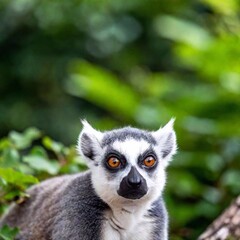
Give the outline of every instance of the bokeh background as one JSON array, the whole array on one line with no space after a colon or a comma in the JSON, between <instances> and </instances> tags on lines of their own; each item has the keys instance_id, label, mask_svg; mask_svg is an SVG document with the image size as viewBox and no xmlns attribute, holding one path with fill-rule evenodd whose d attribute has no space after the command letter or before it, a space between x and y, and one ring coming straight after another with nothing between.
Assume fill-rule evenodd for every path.
<instances>
[{"instance_id":1,"label":"bokeh background","mask_svg":"<svg viewBox=\"0 0 240 240\"><path fill-rule=\"evenodd\" d=\"M240 29L240 0L219 1L215 0L188 1L184 0L133 0L129 1L111 0L0 0L0 138L6 137L11 130L23 131L32 125L64 145L74 145L81 128L80 118L86 118L92 125L101 130L128 125L149 129L156 129L165 124L172 117L176 118L175 127L178 138L179 152L169 168L168 182L165 196L170 215L171 240L195 239L221 212L240 191ZM0 152L7 154L4 149L6 138L0 145ZM23 140L16 133L11 136L16 141ZM49 146L50 138L44 139L45 146ZM56 142L55 148L59 147Z\"/></svg>"}]
</instances>

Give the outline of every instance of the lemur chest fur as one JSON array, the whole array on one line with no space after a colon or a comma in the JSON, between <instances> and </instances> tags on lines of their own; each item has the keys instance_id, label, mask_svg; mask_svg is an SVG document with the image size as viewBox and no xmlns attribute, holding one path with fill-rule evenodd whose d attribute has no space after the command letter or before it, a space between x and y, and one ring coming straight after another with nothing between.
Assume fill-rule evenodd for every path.
<instances>
[{"instance_id":1,"label":"lemur chest fur","mask_svg":"<svg viewBox=\"0 0 240 240\"><path fill-rule=\"evenodd\" d=\"M105 221L103 225L103 239L106 240L142 240L151 239L152 234L154 227L154 221L151 217L146 215L140 210L138 211L133 208L127 208L125 207L113 212L112 210L108 210L105 214Z\"/></svg>"}]
</instances>

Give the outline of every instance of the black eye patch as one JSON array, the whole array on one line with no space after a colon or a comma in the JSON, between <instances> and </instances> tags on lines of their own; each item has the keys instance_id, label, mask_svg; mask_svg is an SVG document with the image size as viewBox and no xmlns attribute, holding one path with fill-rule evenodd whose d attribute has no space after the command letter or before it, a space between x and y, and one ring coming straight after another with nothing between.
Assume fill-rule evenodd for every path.
<instances>
[{"instance_id":1,"label":"black eye patch","mask_svg":"<svg viewBox=\"0 0 240 240\"><path fill-rule=\"evenodd\" d=\"M102 162L103 166L110 172L114 173L119 171L120 170L124 169L127 166L127 162L125 156L120 153L119 152L115 150L110 148L111 149L107 149L106 153ZM119 167L115 169L110 167L107 162L110 158L113 158L111 157L116 158L121 162L119 163L121 163Z\"/></svg>"},{"instance_id":2,"label":"black eye patch","mask_svg":"<svg viewBox=\"0 0 240 240\"><path fill-rule=\"evenodd\" d=\"M151 172L155 170L158 164L158 159L153 149L149 148L151 149L147 149L143 154L139 155L138 160L138 164L140 168L141 166L141 168L146 170L147 172ZM148 168L146 168L143 163L143 161L148 157L152 157L156 160L156 164L153 165L155 166Z\"/></svg>"}]
</instances>

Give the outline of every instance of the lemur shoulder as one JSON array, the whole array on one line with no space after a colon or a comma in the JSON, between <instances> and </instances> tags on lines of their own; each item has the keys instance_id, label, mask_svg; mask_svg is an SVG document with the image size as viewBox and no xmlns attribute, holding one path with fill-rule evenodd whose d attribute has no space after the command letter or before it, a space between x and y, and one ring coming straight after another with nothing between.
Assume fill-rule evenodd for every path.
<instances>
[{"instance_id":1,"label":"lemur shoulder","mask_svg":"<svg viewBox=\"0 0 240 240\"><path fill-rule=\"evenodd\" d=\"M52 178L32 187L28 191L30 198L21 204L14 204L0 222L0 226L6 224L12 227L18 226L20 230L16 240L145 240L168 240L168 216L162 196L166 180L166 168L172 157L176 152L176 138L172 119L167 125L156 131L152 132L130 127L121 128L116 130L101 132L96 130L85 121L83 121L83 129L79 135L78 150L89 166L89 170L83 173Z\"/></svg>"}]
</instances>

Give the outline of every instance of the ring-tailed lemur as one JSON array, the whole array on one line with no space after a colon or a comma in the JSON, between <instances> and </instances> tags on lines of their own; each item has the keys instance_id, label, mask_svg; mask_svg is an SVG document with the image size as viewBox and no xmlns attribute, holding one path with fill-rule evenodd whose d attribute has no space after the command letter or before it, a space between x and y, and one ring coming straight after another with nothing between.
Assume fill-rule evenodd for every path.
<instances>
[{"instance_id":1,"label":"ring-tailed lemur","mask_svg":"<svg viewBox=\"0 0 240 240\"><path fill-rule=\"evenodd\" d=\"M105 132L101 132L94 129L85 121L83 121L83 129L79 136L78 149L83 158L87 161L90 170L84 173L53 178L33 187L28 192L31 197L21 204L13 205L8 214L1 220L1 225L7 224L12 227L17 226L21 229L16 239L21 240L144 240L168 240L168 217L162 197L162 192L166 181L165 170L172 156L176 151L176 139L172 121L158 131L150 132L129 127Z\"/></svg>"}]
</instances>

